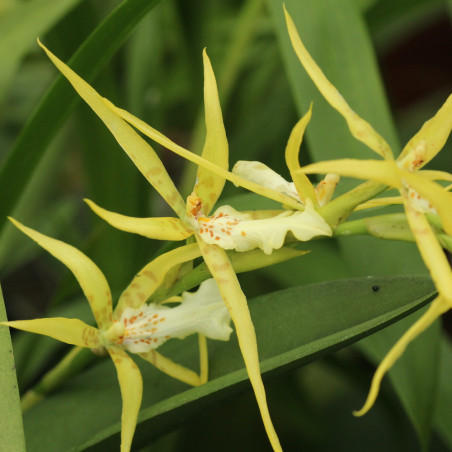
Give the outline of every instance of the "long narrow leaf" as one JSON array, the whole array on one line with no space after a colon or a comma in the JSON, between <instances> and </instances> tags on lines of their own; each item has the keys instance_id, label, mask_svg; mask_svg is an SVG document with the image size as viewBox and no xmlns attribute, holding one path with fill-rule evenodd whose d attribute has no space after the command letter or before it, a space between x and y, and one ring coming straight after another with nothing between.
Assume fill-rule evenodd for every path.
<instances>
[{"instance_id":1,"label":"long narrow leaf","mask_svg":"<svg viewBox=\"0 0 452 452\"><path fill-rule=\"evenodd\" d=\"M48 92L27 123L7 159L0 173L0 186L9 188L0 192L0 231L4 224L6 217L12 210L21 196L38 163L46 151L47 146L70 112L80 100L78 96L60 75ZM91 81L107 63L135 26L160 0L125 0L99 25L79 49L69 62L70 66L86 80Z\"/></svg>"},{"instance_id":2,"label":"long narrow leaf","mask_svg":"<svg viewBox=\"0 0 452 452\"><path fill-rule=\"evenodd\" d=\"M313 360L323 353L343 347L393 322L419 308L432 298L434 287L428 277L386 277L345 280L287 289L250 300L249 306L257 334L263 375L300 366ZM119 442L119 414L120 398L113 367L107 362L83 373L25 414L25 427L29 451L59 452L63 450L87 450L94 451L115 450ZM209 342L210 368L210 381L205 385L190 389L185 385L159 372L147 363L140 364L145 384L142 408L134 441L136 447L142 446L158 436L179 425L181 419L194 414L242 389L248 380L235 336L230 342ZM183 341L170 341L162 347L162 353L177 361L194 368L198 360L196 339ZM378 285L378 292L371 288Z\"/></svg>"}]
</instances>

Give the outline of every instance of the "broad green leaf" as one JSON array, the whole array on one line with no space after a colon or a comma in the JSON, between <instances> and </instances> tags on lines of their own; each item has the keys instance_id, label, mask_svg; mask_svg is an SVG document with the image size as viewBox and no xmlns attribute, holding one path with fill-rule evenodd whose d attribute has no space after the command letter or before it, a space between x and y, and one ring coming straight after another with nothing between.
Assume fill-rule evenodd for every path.
<instances>
[{"instance_id":1,"label":"broad green leaf","mask_svg":"<svg viewBox=\"0 0 452 452\"><path fill-rule=\"evenodd\" d=\"M3 226L6 216L10 213L20 198L29 180L52 138L59 129L70 112L81 99L63 78L59 76L26 124L14 147L8 156L0 172L0 186L9 188L0 192L0 230ZM157 4L159 0L125 0L99 25L69 61L70 66L86 80L91 81L107 63L130 33L135 25Z\"/></svg>"},{"instance_id":2,"label":"broad green leaf","mask_svg":"<svg viewBox=\"0 0 452 452\"><path fill-rule=\"evenodd\" d=\"M393 277L352 279L293 288L273 293L250 300L249 305L257 336L263 375L301 366L325 353L345 346L395 321L422 306L432 298L434 288L429 278L422 277ZM118 447L120 424L120 394L111 362L104 362L75 378L25 414L24 419L29 451L57 452L88 449L92 451L114 450ZM146 363L136 360L143 373L144 397L134 442L137 448L180 424L181 420L241 390L247 378L235 335L228 343L209 341L210 371L210 382L196 388L191 388L158 372ZM190 338L183 341L170 341L161 348L162 354L195 370L198 360L196 338Z\"/></svg>"},{"instance_id":3,"label":"broad green leaf","mask_svg":"<svg viewBox=\"0 0 452 452\"><path fill-rule=\"evenodd\" d=\"M17 381L12 346L8 328L2 327L0 330L0 391L2 399L0 414L0 442L2 450L7 450L20 452L25 451L25 442ZM0 321L7 321L6 313L2 294L0 288Z\"/></svg>"},{"instance_id":4,"label":"broad green leaf","mask_svg":"<svg viewBox=\"0 0 452 452\"><path fill-rule=\"evenodd\" d=\"M22 58L35 42L36 37L44 33L73 7L81 1L79 0L60 0L56 2L53 0L33 0L35 1L22 2L11 8L8 14L1 18L0 23L0 58L2 62L2 69L0 72L0 112L1 110L1 105L10 83L19 65Z\"/></svg>"}]
</instances>

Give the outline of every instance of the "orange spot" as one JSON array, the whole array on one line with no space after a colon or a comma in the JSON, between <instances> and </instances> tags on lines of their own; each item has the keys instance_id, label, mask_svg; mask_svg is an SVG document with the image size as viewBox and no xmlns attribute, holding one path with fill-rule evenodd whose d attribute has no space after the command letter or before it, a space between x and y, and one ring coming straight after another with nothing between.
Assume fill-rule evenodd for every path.
<instances>
[{"instance_id":1,"label":"orange spot","mask_svg":"<svg viewBox=\"0 0 452 452\"><path fill-rule=\"evenodd\" d=\"M217 236L216 235L215 240L220 240L220 238L221 237Z\"/></svg>"},{"instance_id":2,"label":"orange spot","mask_svg":"<svg viewBox=\"0 0 452 452\"><path fill-rule=\"evenodd\" d=\"M246 236L246 233L243 231L241 231L241 235L244 236Z\"/></svg>"}]
</instances>

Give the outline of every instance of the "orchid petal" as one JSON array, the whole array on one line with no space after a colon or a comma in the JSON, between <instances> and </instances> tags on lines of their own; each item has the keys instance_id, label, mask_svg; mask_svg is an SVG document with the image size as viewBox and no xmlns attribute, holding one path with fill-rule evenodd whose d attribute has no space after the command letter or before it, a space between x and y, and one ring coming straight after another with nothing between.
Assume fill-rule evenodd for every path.
<instances>
[{"instance_id":1,"label":"orchid petal","mask_svg":"<svg viewBox=\"0 0 452 452\"><path fill-rule=\"evenodd\" d=\"M270 441L275 451L283 451L272 423L268 409L265 392L261 376L255 331L248 307L246 298L242 291L236 275L228 258L224 250L214 245L210 245L204 242L201 238L197 237L198 243L206 263L217 283L224 301L229 311L236 329L239 344L244 361L257 401L266 431Z\"/></svg>"},{"instance_id":2,"label":"orchid petal","mask_svg":"<svg viewBox=\"0 0 452 452\"><path fill-rule=\"evenodd\" d=\"M440 180L452 182L452 174L448 172L444 171L432 170L420 170L416 172L416 173L421 175L431 180Z\"/></svg>"},{"instance_id":3,"label":"orchid petal","mask_svg":"<svg viewBox=\"0 0 452 452\"><path fill-rule=\"evenodd\" d=\"M151 350L146 353L140 353L139 356L152 364L161 371L166 374L191 386L198 386L204 383L201 379L199 375L195 372L181 365L176 363L170 359L165 357L155 350Z\"/></svg>"},{"instance_id":4,"label":"orchid petal","mask_svg":"<svg viewBox=\"0 0 452 452\"><path fill-rule=\"evenodd\" d=\"M237 161L232 170L232 174L239 176L264 188L267 188L283 194L299 202L301 202L300 198L293 183L287 181L281 176L266 165L258 161Z\"/></svg>"},{"instance_id":5,"label":"orchid petal","mask_svg":"<svg viewBox=\"0 0 452 452\"><path fill-rule=\"evenodd\" d=\"M140 171L165 200L176 213L179 217L183 217L185 213L185 205L184 201L174 185L165 168L155 152L149 144L143 139L109 107L109 102L98 94L94 89L54 55L38 40L38 43L44 50L55 65L68 80L78 93L105 124L123 149L129 156Z\"/></svg>"},{"instance_id":6,"label":"orchid petal","mask_svg":"<svg viewBox=\"0 0 452 452\"><path fill-rule=\"evenodd\" d=\"M206 138L202 154L203 158L216 164L224 170L228 170L228 155L229 157L228 144L221 109L215 77L211 64L205 49L203 50L204 73L204 98L205 110ZM194 190L203 202L204 212L207 215L215 204L223 189L225 182L224 178L213 173L199 165L197 173L197 181Z\"/></svg>"},{"instance_id":7,"label":"orchid petal","mask_svg":"<svg viewBox=\"0 0 452 452\"><path fill-rule=\"evenodd\" d=\"M413 188L424 198L429 201L436 210L442 221L444 230L450 235L452 235L452 212L451 208L452 202L452 194L438 184L423 177L415 173L403 172L402 178L409 186Z\"/></svg>"},{"instance_id":8,"label":"orchid petal","mask_svg":"<svg viewBox=\"0 0 452 452\"><path fill-rule=\"evenodd\" d=\"M345 176L361 179L367 179L372 180L397 188L401 187L401 183L395 162L391 161L366 160L350 159L340 159L320 162L307 165L296 171L308 174L321 173L319 174L336 173Z\"/></svg>"},{"instance_id":9,"label":"orchid petal","mask_svg":"<svg viewBox=\"0 0 452 452\"><path fill-rule=\"evenodd\" d=\"M196 292L184 292L180 303L175 308L155 303L145 304L137 309L126 307L123 311L118 323L123 325L120 344L128 351L134 353L145 353L152 349L156 349L171 338L183 339L188 336L196 333L201 334L211 339L228 341L232 330L229 324L231 319L222 299L216 283L213 279L208 279L202 283Z\"/></svg>"},{"instance_id":10,"label":"orchid petal","mask_svg":"<svg viewBox=\"0 0 452 452\"><path fill-rule=\"evenodd\" d=\"M276 191L264 187L238 176L203 158L202 157L187 150L178 145L150 126L143 121L137 118L126 111L115 107L111 103L111 108L120 116L147 136L178 155L202 167L218 176L230 181L236 185L241 186L260 195L274 200L290 207L296 210L301 210L303 206L289 197Z\"/></svg>"},{"instance_id":11,"label":"orchid petal","mask_svg":"<svg viewBox=\"0 0 452 452\"><path fill-rule=\"evenodd\" d=\"M127 288L122 292L114 312L114 318L119 319L124 309L128 307L135 309L139 309L160 285L163 281L168 271L173 267L181 263L200 257L201 253L196 243L183 246L161 255L152 261L139 271Z\"/></svg>"},{"instance_id":12,"label":"orchid petal","mask_svg":"<svg viewBox=\"0 0 452 452\"><path fill-rule=\"evenodd\" d=\"M69 268L79 283L89 303L95 319L100 329L107 328L111 321L112 309L112 297L108 283L100 269L84 254L74 247L61 241L46 236L23 225L9 216L10 221L19 229L65 265Z\"/></svg>"},{"instance_id":13,"label":"orchid petal","mask_svg":"<svg viewBox=\"0 0 452 452\"><path fill-rule=\"evenodd\" d=\"M239 252L243 252L258 248L262 249L265 254L271 254L273 250L281 248L289 231L300 241L307 241L316 236L331 236L332 232L330 227L319 213L312 207L312 203L308 200L304 211L287 211L275 217L257 220L251 220L249 216L238 211L229 206L223 206L217 209L211 218L198 218L199 228L198 235L207 243L214 244L226 250L235 250Z\"/></svg>"},{"instance_id":14,"label":"orchid petal","mask_svg":"<svg viewBox=\"0 0 452 452\"><path fill-rule=\"evenodd\" d=\"M137 419L142 399L143 385L141 374L136 364L120 346L109 346L107 349L113 361L116 368L121 392L122 400L121 431L121 452L130 452L133 437L136 427Z\"/></svg>"},{"instance_id":15,"label":"orchid petal","mask_svg":"<svg viewBox=\"0 0 452 452\"><path fill-rule=\"evenodd\" d=\"M400 196L396 196L392 197L388 197L378 198L372 199L361 204L354 210L357 211L371 208L380 207L391 205L394 205L403 204L403 198Z\"/></svg>"},{"instance_id":16,"label":"orchid petal","mask_svg":"<svg viewBox=\"0 0 452 452\"><path fill-rule=\"evenodd\" d=\"M292 130L288 140L285 152L285 157L286 163L299 196L302 200L309 199L313 202L316 208L318 205L317 199L314 188L306 175L295 171L300 168L299 159L299 152L305 130L311 118L312 110L312 102L309 109L309 110L297 123Z\"/></svg>"},{"instance_id":17,"label":"orchid petal","mask_svg":"<svg viewBox=\"0 0 452 452\"><path fill-rule=\"evenodd\" d=\"M284 7L285 14L288 30L293 47L301 63L310 77L329 104L339 112L344 117L353 136L385 159L392 159L392 151L387 143L373 128L369 123L357 115L350 107L342 96L326 77L322 71L313 59L303 44L292 19Z\"/></svg>"},{"instance_id":18,"label":"orchid petal","mask_svg":"<svg viewBox=\"0 0 452 452\"><path fill-rule=\"evenodd\" d=\"M328 173L317 185L315 189L315 193L317 197L318 203L321 207L325 205L330 201L333 196L335 190L340 180L340 175L332 173Z\"/></svg>"},{"instance_id":19,"label":"orchid petal","mask_svg":"<svg viewBox=\"0 0 452 452\"><path fill-rule=\"evenodd\" d=\"M448 261L431 227L424 214L420 213L413 208L409 200L405 200L405 210L410 227L416 240L416 242L422 257L441 296L448 301L452 307L452 272Z\"/></svg>"},{"instance_id":20,"label":"orchid petal","mask_svg":"<svg viewBox=\"0 0 452 452\"><path fill-rule=\"evenodd\" d=\"M171 217L155 218L141 218L131 217L115 213L102 208L86 198L85 201L94 212L112 226L123 231L139 234L152 239L161 240L183 240L193 234L184 224L180 219Z\"/></svg>"},{"instance_id":21,"label":"orchid petal","mask_svg":"<svg viewBox=\"0 0 452 452\"><path fill-rule=\"evenodd\" d=\"M440 316L450 308L450 307L440 296L433 301L424 315L411 326L391 349L379 365L374 375L369 393L366 401L363 407L359 410L352 413L356 416L361 416L367 413L373 405L378 395L381 382L384 376L403 353L408 345L420 334L425 330Z\"/></svg>"},{"instance_id":22,"label":"orchid petal","mask_svg":"<svg viewBox=\"0 0 452 452\"><path fill-rule=\"evenodd\" d=\"M452 95L450 95L443 105L432 118L425 122L419 131L412 137L403 150L397 160L402 168L412 171L416 170L424 166L435 157L444 146L448 138L452 128Z\"/></svg>"},{"instance_id":23,"label":"orchid petal","mask_svg":"<svg viewBox=\"0 0 452 452\"><path fill-rule=\"evenodd\" d=\"M48 336L65 343L81 347L90 348L96 348L100 346L99 331L95 328L78 319L72 319L58 317L54 318L50 318L16 321L0 322L0 324L29 332Z\"/></svg>"}]
</instances>

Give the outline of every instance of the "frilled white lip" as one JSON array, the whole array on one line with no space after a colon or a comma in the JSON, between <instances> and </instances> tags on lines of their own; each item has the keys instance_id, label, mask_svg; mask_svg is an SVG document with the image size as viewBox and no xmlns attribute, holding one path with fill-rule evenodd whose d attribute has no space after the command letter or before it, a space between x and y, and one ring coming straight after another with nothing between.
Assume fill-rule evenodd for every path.
<instances>
[{"instance_id":1,"label":"frilled white lip","mask_svg":"<svg viewBox=\"0 0 452 452\"><path fill-rule=\"evenodd\" d=\"M132 353L145 353L158 347L171 338L178 338L182 339L191 334L200 333L211 339L222 340L228 340L232 331L229 325L231 319L227 309L221 297L217 284L212 278L201 284L199 289L194 293L187 292L183 293L181 303L175 307L170 307L154 303L135 309L129 307L124 310L118 322L124 326L124 333L116 342Z\"/></svg>"},{"instance_id":2,"label":"frilled white lip","mask_svg":"<svg viewBox=\"0 0 452 452\"><path fill-rule=\"evenodd\" d=\"M199 227L198 234L206 243L215 244L227 250L235 250L241 252L259 248L267 254L271 254L273 250L281 248L289 231L300 241L306 241L317 236L332 236L332 230L321 215L317 213L309 201L304 211L288 211L271 218L254 220L249 215L237 211L230 206L223 206L217 209L212 217L201 217L197 219Z\"/></svg>"}]
</instances>

